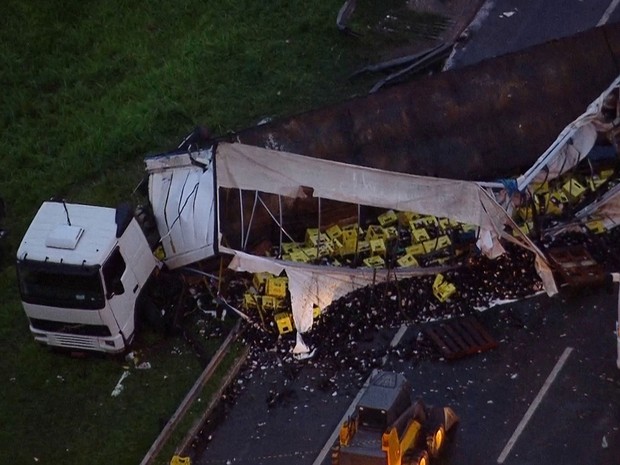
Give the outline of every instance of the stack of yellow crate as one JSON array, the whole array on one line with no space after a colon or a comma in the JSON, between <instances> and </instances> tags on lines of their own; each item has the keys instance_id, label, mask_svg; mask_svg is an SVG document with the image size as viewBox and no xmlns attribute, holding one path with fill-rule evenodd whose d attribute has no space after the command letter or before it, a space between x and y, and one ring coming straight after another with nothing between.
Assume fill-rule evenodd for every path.
<instances>
[{"instance_id":1,"label":"stack of yellow crate","mask_svg":"<svg viewBox=\"0 0 620 465\"><path fill-rule=\"evenodd\" d=\"M389 210L377 216L377 224L372 224L363 229L356 223L345 225L341 223L322 228L306 228L303 242L291 242L282 244L282 259L298 262L310 262L327 259L329 264L340 265L339 259L356 255L366 267L384 267L388 261L395 260L398 265L404 267L419 266L420 257L431 254L433 260L438 259L437 251L443 256L451 244L451 236L455 230L465 231L467 225L445 218L440 218L430 215L423 215L413 212L397 212ZM402 236L411 238L411 244L401 244ZM397 255L393 256L391 251L397 251Z\"/></svg>"},{"instance_id":2,"label":"stack of yellow crate","mask_svg":"<svg viewBox=\"0 0 620 465\"><path fill-rule=\"evenodd\" d=\"M254 274L252 280L252 290L248 290L244 295L244 308L249 311L257 311L264 326L269 319L273 318L280 334L284 334L293 331L294 327L293 320L287 300L288 282L288 278L275 276L269 273L263 272Z\"/></svg>"},{"instance_id":3,"label":"stack of yellow crate","mask_svg":"<svg viewBox=\"0 0 620 465\"><path fill-rule=\"evenodd\" d=\"M444 302L450 298L456 291L456 287L451 283L445 280L445 278L442 274L438 274L435 278L432 287L433 293L440 302Z\"/></svg>"},{"instance_id":4,"label":"stack of yellow crate","mask_svg":"<svg viewBox=\"0 0 620 465\"><path fill-rule=\"evenodd\" d=\"M396 213L392 210L388 210L388 211L378 216L378 221L381 227L385 228L387 227L394 226L398 221L398 217Z\"/></svg>"}]
</instances>

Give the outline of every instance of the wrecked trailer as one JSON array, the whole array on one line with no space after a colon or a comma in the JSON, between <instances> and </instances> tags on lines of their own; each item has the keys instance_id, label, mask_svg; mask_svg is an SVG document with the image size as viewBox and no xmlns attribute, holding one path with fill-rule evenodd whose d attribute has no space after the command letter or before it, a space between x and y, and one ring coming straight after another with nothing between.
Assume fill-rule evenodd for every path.
<instances>
[{"instance_id":1,"label":"wrecked trailer","mask_svg":"<svg viewBox=\"0 0 620 465\"><path fill-rule=\"evenodd\" d=\"M254 273L264 271L288 275L295 327L302 332L312 325L313 303L322 309L342 292L385 279L396 269L368 266L353 272L347 268L313 269L324 258L318 253L302 264L285 259L282 244L302 242L309 229L317 229L319 239L326 230L343 219L357 225L389 208L451 219L483 227L477 236L478 248L495 257L503 251L499 239L520 243L539 257L537 264L548 292L557 292L546 255L522 229L513 215L515 194L523 191L555 162L563 166L554 176L562 175L587 155L594 142L610 144L607 130L598 131L593 121L602 116L603 99L617 90L617 58L620 51L620 35L616 24L487 61L398 86L367 97L359 97L340 104L250 128L211 141L214 149L198 152L199 163L192 161L191 143L183 146L173 162L161 156L149 170L161 173L180 164L210 166L214 188L213 223L218 229L214 250L236 255L231 268ZM154 191L169 204L155 207L168 209L191 203L192 185L177 187L182 197L170 196L166 185L156 180ZM173 241L174 214L168 223L158 225L166 240ZM593 79L584 79L580 70L594 66L601 70ZM405 270L421 274L436 273L440 270L401 266ZM463 198L473 202L468 212L457 212ZM331 292L328 282L343 282L341 291ZM425 186L416 194L400 188L414 185ZM392 181L367 182L375 173ZM580 155L566 163L574 148ZM396 196L389 200L387 185ZM379 211L366 212L368 206ZM515 174L524 173L515 181Z\"/></svg>"},{"instance_id":2,"label":"wrecked trailer","mask_svg":"<svg viewBox=\"0 0 620 465\"><path fill-rule=\"evenodd\" d=\"M522 175L512 181L512 187L503 183L484 183L428 177L381 170L236 143L220 142L215 149L167 154L147 160L156 219L164 219L168 210L168 223L159 225L160 232L164 232L167 260L181 260L179 253L188 243L189 233L181 237L174 228L180 218L181 227L192 224L190 212L174 215L175 207L211 203L212 225L218 225L218 243L214 244L218 251L234 256L229 268L239 271L287 276L294 326L300 334L310 329L315 315L314 307L323 309L336 299L362 286L415 275L434 274L439 277L442 270L439 266L421 267L415 262L400 262L407 254L416 255L409 247L396 247L397 253L402 254L396 262L387 262L388 231L393 227L398 240L403 232L411 248L442 243L450 246L450 236L446 232L472 225L480 229L475 238L477 249L494 258L504 252L502 241L515 242L535 254L538 271L548 293L556 293L557 289L545 253L535 241L521 230L513 211L519 196L509 190L527 189L542 175L549 183L564 176L588 155L596 139L598 129L605 131L606 114L603 110L611 97L617 98L619 81L617 77L582 115L565 128L552 146ZM322 205L326 200L361 210L360 206L372 207L384 212L377 220L391 212L394 226L362 224L360 215L335 223L328 219L335 212ZM367 256L360 268L340 265L329 259L362 252L362 242L372 242L373 234L383 249L363 249ZM254 228L259 212L272 222L273 234L259 234L261 248L243 251ZM317 216L303 218L315 222L312 228L298 229L299 224L288 220L301 213L295 206L309 204L317 207ZM330 237L330 231L341 229L353 225L354 248L342 253L343 244L337 237ZM205 177L208 194L212 189L215 193L212 199L193 197L203 186L186 182ZM232 230L227 216L236 207L242 228ZM440 289L443 282L439 279L436 296L439 300L450 297ZM442 230L441 236L429 237L433 228ZM437 244L432 251L423 249L423 253L437 252ZM445 261L437 261L430 265L443 265ZM416 233L425 233L427 238L418 237ZM275 204L277 209L271 210L268 204ZM272 303L270 310L278 310Z\"/></svg>"}]
</instances>

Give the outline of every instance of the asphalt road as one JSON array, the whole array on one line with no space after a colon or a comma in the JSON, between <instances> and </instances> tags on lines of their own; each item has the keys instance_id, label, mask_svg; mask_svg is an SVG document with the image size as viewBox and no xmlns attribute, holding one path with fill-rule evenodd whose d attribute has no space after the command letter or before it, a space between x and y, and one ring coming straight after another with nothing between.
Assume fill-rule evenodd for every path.
<instances>
[{"instance_id":1,"label":"asphalt road","mask_svg":"<svg viewBox=\"0 0 620 465\"><path fill-rule=\"evenodd\" d=\"M617 316L616 296L600 291L587 295L542 296L486 310L480 316L500 345L496 349L456 361L430 360L419 363L408 360L387 359L386 367L405 373L415 387L415 394L430 404L452 406L460 417L460 423L448 442L444 456L436 464L482 465L491 464L521 465L574 464L618 465L620 461L620 371L616 366L616 343L614 327ZM337 371L326 372L309 361L301 365L278 365L278 354L272 353L245 378L239 381L244 389L215 431L204 439L203 447L193 464L313 465L330 463L328 449L342 419L365 380L342 367ZM603 23L620 21L620 0L530 0L526 2L498 0L488 2L470 31L469 39L456 50L450 61L450 67L459 67L559 37L571 35ZM403 334L400 345L411 344L420 328L412 327ZM387 344L397 332L396 327L375 338L374 344ZM273 390L280 394L274 403Z\"/></svg>"},{"instance_id":2,"label":"asphalt road","mask_svg":"<svg viewBox=\"0 0 620 465\"><path fill-rule=\"evenodd\" d=\"M451 405L460 417L460 423L448 442L444 457L435 464L480 465L502 463L508 465L579 464L618 465L620 455L620 371L616 366L616 343L613 330L616 317L615 296L601 291L590 295L542 296L490 309L480 314L481 319L500 344L496 349L450 362L440 359L414 363L409 360L388 359L385 367L404 373L414 386L414 395L433 405ZM269 465L329 463L330 440L364 380L360 377L351 378L346 366L334 374L316 368L312 362L279 366L272 361L276 354L271 354L272 362L257 366L242 393L194 464L242 464ZM419 328L411 327L404 334L399 344L404 347L416 338ZM374 344L388 344L397 331L396 327L375 339ZM270 407L270 390L275 389L284 394Z\"/></svg>"},{"instance_id":3,"label":"asphalt road","mask_svg":"<svg viewBox=\"0 0 620 465\"><path fill-rule=\"evenodd\" d=\"M580 295L550 299L545 296L509 305L483 315L492 333L501 342L497 349L452 363L425 363L412 370L404 365L400 367L420 389L419 395L433 404L450 404L459 414L462 420L455 435L450 464L471 465L497 463L514 464L620 464L620 371L616 366L616 344L613 331L616 315L614 297L599 292L588 296Z\"/></svg>"},{"instance_id":4,"label":"asphalt road","mask_svg":"<svg viewBox=\"0 0 620 465\"><path fill-rule=\"evenodd\" d=\"M504 0L488 0L481 9L477 17L468 29L468 39L458 46L447 64L447 68L455 68L475 63L485 59L516 51L557 38L566 37L602 24L620 22L620 0L530 0L526 1Z\"/></svg>"}]
</instances>

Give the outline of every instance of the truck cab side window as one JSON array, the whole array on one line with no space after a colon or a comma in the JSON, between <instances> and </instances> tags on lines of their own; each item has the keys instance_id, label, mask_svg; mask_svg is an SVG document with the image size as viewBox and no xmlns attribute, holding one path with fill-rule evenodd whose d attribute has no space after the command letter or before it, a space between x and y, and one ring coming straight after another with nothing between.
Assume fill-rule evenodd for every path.
<instances>
[{"instance_id":1,"label":"truck cab side window","mask_svg":"<svg viewBox=\"0 0 620 465\"><path fill-rule=\"evenodd\" d=\"M119 295L124 293L124 287L122 283L121 278L126 269L126 264L122 256L118 247L117 246L103 266L102 271L106 289L106 294L107 298L111 298L114 295Z\"/></svg>"}]
</instances>

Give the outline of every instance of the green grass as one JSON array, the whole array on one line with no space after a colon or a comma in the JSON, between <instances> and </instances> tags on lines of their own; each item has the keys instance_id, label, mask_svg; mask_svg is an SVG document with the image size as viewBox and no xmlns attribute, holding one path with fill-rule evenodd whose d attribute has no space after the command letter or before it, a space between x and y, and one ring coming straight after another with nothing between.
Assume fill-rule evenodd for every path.
<instances>
[{"instance_id":1,"label":"green grass","mask_svg":"<svg viewBox=\"0 0 620 465\"><path fill-rule=\"evenodd\" d=\"M416 11L409 8L407 0L385 0L381 2L370 0L359 0L355 11L351 19L349 26L355 33L360 34L360 43L376 49L376 53L389 53L391 49L415 45L422 41L434 39L442 33L448 25L448 19L434 13Z\"/></svg>"},{"instance_id":2,"label":"green grass","mask_svg":"<svg viewBox=\"0 0 620 465\"><path fill-rule=\"evenodd\" d=\"M42 201L56 195L71 201L112 206L128 198L143 174L143 155L172 148L196 125L208 125L217 135L251 125L261 119L295 113L365 92L369 82L348 82L346 77L377 55L369 44L338 33L334 22L342 0L314 2L259 2L246 0L153 2L110 1L4 0L0 31L0 158L0 196L6 200L8 215L4 223L11 233L2 250L0 305L0 415L4 425L0 433L0 456L15 463L137 464L202 370L192 350L180 339L148 335L143 357L153 365L149 371L131 368L122 393L115 398L110 394L126 368L123 359L102 357L74 358L39 347L33 341L20 305L11 261L24 231Z\"/></svg>"}]
</instances>

